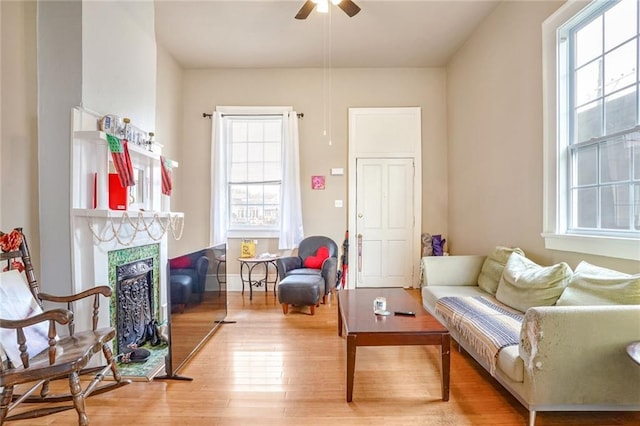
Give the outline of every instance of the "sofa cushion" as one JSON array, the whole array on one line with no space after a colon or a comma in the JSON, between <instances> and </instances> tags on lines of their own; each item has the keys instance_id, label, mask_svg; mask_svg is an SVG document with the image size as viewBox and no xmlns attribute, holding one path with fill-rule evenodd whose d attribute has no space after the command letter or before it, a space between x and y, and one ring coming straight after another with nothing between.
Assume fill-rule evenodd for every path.
<instances>
[{"instance_id":1,"label":"sofa cushion","mask_svg":"<svg viewBox=\"0 0 640 426\"><path fill-rule=\"evenodd\" d=\"M483 296L492 301L496 301L494 296L488 294L477 286L461 286L455 285L451 286L428 286L422 288L423 307L433 314L437 300L443 297L464 297Z\"/></svg>"},{"instance_id":2,"label":"sofa cushion","mask_svg":"<svg viewBox=\"0 0 640 426\"><path fill-rule=\"evenodd\" d=\"M513 248L498 246L485 260L477 280L478 286L487 292L495 295L498 287L499 281L502 275L504 267L511 254L514 252L518 253L524 256L524 252L519 248Z\"/></svg>"},{"instance_id":3,"label":"sofa cushion","mask_svg":"<svg viewBox=\"0 0 640 426\"><path fill-rule=\"evenodd\" d=\"M559 299L556 305L572 306L591 305L640 304L640 274L631 275L613 270L593 265L583 261L576 268L571 280Z\"/></svg>"},{"instance_id":4,"label":"sofa cushion","mask_svg":"<svg viewBox=\"0 0 640 426\"><path fill-rule=\"evenodd\" d=\"M522 383L524 379L524 363L519 354L519 345L512 345L501 349L498 355L496 367L497 370L514 382Z\"/></svg>"},{"instance_id":5,"label":"sofa cushion","mask_svg":"<svg viewBox=\"0 0 640 426\"><path fill-rule=\"evenodd\" d=\"M513 253L506 264L496 292L496 298L503 303L513 308L524 312L529 308L535 306L549 306L554 305L571 279L572 271L568 265L563 262L547 267L543 267L517 253Z\"/></svg>"}]
</instances>

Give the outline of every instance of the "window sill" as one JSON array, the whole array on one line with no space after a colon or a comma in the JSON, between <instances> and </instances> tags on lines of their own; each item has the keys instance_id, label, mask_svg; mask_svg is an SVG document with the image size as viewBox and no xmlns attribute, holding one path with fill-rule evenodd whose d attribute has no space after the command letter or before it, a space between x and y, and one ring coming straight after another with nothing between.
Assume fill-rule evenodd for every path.
<instances>
[{"instance_id":1,"label":"window sill","mask_svg":"<svg viewBox=\"0 0 640 426\"><path fill-rule=\"evenodd\" d=\"M227 230L227 238L236 239L256 239L275 238L279 238L279 231L275 230Z\"/></svg>"},{"instance_id":2,"label":"window sill","mask_svg":"<svg viewBox=\"0 0 640 426\"><path fill-rule=\"evenodd\" d=\"M545 248L555 250L574 252L630 260L636 260L640 259L640 239L608 237L579 235L557 234L542 234L545 241Z\"/></svg>"}]
</instances>

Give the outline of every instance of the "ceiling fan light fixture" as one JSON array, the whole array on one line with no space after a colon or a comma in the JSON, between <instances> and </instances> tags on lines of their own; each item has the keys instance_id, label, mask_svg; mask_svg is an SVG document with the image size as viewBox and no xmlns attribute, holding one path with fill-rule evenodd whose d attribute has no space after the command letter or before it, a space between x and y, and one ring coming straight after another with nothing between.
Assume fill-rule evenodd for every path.
<instances>
[{"instance_id":1,"label":"ceiling fan light fixture","mask_svg":"<svg viewBox=\"0 0 640 426\"><path fill-rule=\"evenodd\" d=\"M317 2L317 11L320 13L328 13L329 9L329 7L328 0L316 0Z\"/></svg>"}]
</instances>

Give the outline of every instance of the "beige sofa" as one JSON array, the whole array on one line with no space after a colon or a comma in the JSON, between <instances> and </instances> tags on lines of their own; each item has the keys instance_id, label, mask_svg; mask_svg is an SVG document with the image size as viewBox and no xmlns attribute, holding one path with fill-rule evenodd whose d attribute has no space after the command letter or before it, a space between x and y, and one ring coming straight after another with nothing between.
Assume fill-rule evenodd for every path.
<instances>
[{"instance_id":1,"label":"beige sofa","mask_svg":"<svg viewBox=\"0 0 640 426\"><path fill-rule=\"evenodd\" d=\"M422 298L424 307L442 321L450 330L452 337L486 369L502 385L530 411L529 425L534 426L536 411L640 411L640 365L635 364L626 352L627 345L640 339L640 275L631 276L586 264L586 273L579 274L582 264L573 271L564 264L561 268L569 281L560 284L556 290L564 303L548 300L544 303L552 306L534 306L521 310L510 307L501 301L513 299L513 294L500 293L500 286L507 287L507 268L488 260L486 256L442 256L422 258L423 276ZM499 350L491 362L479 351L477 342L459 323L443 316L442 303L452 297L469 298L483 296L483 302L496 305L522 316L516 343ZM487 272L500 276L495 293L490 287L477 285L486 281ZM511 275L512 281L517 281L529 272L517 271ZM595 279L596 288L592 289L594 268L597 276L604 275L604 284ZM616 297L623 297L627 304L614 304ZM606 292L614 292L615 296L609 300ZM493 261L499 249L488 256ZM467 314L458 312L458 320ZM617 274L624 278L616 280Z\"/></svg>"}]
</instances>

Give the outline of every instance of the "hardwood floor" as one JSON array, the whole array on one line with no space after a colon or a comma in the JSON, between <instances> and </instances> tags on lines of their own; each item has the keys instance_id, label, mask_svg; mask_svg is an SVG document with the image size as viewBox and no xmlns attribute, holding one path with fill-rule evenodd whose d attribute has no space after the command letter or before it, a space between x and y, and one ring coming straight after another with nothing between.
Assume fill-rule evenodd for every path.
<instances>
[{"instance_id":1,"label":"hardwood floor","mask_svg":"<svg viewBox=\"0 0 640 426\"><path fill-rule=\"evenodd\" d=\"M221 327L179 374L193 378L193 382L173 381L136 382L110 393L89 398L85 407L92 425L369 425L522 425L527 425L528 412L467 355L453 350L451 360L451 393L449 402L442 402L440 393L439 356L436 347L359 347L357 354L353 403L345 403L345 340L337 335L337 309L335 297L317 309L315 316L308 315L309 309L291 308L288 315L284 315L272 292L256 291L252 302L248 294L230 293L228 319L238 321ZM640 412L588 412L566 413L538 412L536 425L640 425ZM15 421L10 425L77 425L77 414L72 410L33 420ZM410 293L419 298L417 290Z\"/></svg>"}]
</instances>

